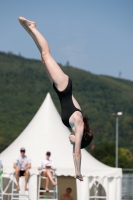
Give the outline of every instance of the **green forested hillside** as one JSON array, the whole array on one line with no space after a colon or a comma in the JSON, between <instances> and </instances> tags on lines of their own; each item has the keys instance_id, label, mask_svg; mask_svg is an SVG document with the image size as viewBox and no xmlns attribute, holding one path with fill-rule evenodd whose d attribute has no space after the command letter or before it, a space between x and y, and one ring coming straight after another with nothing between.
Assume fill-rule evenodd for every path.
<instances>
[{"instance_id":1,"label":"green forested hillside","mask_svg":"<svg viewBox=\"0 0 133 200\"><path fill-rule=\"evenodd\" d=\"M84 114L88 114L90 118L90 126L94 133L94 138L93 143L97 146L110 142L115 143L115 118L110 114L121 110L123 114L119 121L119 143L120 147L130 149L133 153L133 82L121 79L111 77L96 75L86 71L69 66L70 67L62 66L60 65L65 73L71 77L73 81L73 93L81 106ZM20 56L16 56L9 53L5 53L1 52L0 55L0 151L7 147L21 132L27 125L35 114L49 91L57 108L60 113L60 106L58 98L51 85L47 77L47 75L41 61L36 60L26 59Z\"/></svg>"}]
</instances>

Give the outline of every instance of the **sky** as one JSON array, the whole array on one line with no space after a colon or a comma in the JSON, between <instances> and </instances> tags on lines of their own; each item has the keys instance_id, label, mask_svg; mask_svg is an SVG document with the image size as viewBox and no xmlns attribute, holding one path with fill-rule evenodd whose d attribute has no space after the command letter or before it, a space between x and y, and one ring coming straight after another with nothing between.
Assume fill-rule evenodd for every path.
<instances>
[{"instance_id":1,"label":"sky","mask_svg":"<svg viewBox=\"0 0 133 200\"><path fill-rule=\"evenodd\" d=\"M119 77L133 81L133 0L113 0L109 1L105 0L48 0L31 1L5 0L0 0L0 51L7 52L11 52L18 55L21 54L23 57L37 59L41 60L40 54L33 41L24 29L22 28L17 19L19 16L23 16L28 19L36 22L37 28L43 35L46 39L48 41L53 58L59 63L65 66L68 60L70 65L79 68L89 71L95 74L106 75L115 77Z\"/></svg>"}]
</instances>

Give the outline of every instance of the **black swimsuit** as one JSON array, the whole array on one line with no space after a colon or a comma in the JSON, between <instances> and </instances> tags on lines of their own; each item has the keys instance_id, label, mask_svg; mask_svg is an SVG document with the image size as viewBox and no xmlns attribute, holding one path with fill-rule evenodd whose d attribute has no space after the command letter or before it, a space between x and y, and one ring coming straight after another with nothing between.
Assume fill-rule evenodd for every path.
<instances>
[{"instance_id":1,"label":"black swimsuit","mask_svg":"<svg viewBox=\"0 0 133 200\"><path fill-rule=\"evenodd\" d=\"M69 78L67 87L62 91L58 91L54 83L53 82L53 87L57 94L60 100L62 113L61 114L62 121L64 125L70 128L71 128L71 127L69 123L69 119L72 114L76 111L78 111L82 113L82 111L75 107L72 100L72 82L70 78ZM81 149L87 147L91 142L93 138L93 136L88 136L86 140L83 136L82 138L81 145Z\"/></svg>"},{"instance_id":2,"label":"black swimsuit","mask_svg":"<svg viewBox=\"0 0 133 200\"><path fill-rule=\"evenodd\" d=\"M61 91L58 91L54 83L53 82L53 87L57 94L60 100L62 113L61 114L62 121L64 125L70 128L71 128L70 124L69 123L69 119L72 114L76 111L78 111L82 113L82 111L75 107L72 100L72 82L70 78L69 77L67 88L66 86L65 90Z\"/></svg>"}]
</instances>

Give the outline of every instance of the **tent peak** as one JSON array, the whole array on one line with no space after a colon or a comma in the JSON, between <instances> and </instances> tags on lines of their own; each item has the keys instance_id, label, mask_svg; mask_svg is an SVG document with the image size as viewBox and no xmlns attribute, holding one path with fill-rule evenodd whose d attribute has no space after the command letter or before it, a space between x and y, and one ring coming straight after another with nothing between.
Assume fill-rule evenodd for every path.
<instances>
[{"instance_id":1,"label":"tent peak","mask_svg":"<svg viewBox=\"0 0 133 200\"><path fill-rule=\"evenodd\" d=\"M50 98L51 98L51 96L49 92L48 92L45 99Z\"/></svg>"}]
</instances>

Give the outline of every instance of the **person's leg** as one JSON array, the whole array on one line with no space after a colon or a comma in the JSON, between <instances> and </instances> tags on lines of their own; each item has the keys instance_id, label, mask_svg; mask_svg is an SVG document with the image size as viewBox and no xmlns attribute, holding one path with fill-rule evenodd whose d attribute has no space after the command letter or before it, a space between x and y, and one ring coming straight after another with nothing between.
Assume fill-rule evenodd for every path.
<instances>
[{"instance_id":1,"label":"person's leg","mask_svg":"<svg viewBox=\"0 0 133 200\"><path fill-rule=\"evenodd\" d=\"M25 190L28 190L27 186L29 178L29 171L27 169L25 172Z\"/></svg>"},{"instance_id":2,"label":"person's leg","mask_svg":"<svg viewBox=\"0 0 133 200\"><path fill-rule=\"evenodd\" d=\"M53 176L50 170L51 169L46 169L47 175L48 176L50 180L53 185L57 185L57 183L53 180Z\"/></svg>"},{"instance_id":3,"label":"person's leg","mask_svg":"<svg viewBox=\"0 0 133 200\"><path fill-rule=\"evenodd\" d=\"M19 17L19 20L23 27L24 27L34 40L37 46L38 47L42 57L42 60L45 66L46 70L48 73L50 80L55 83L56 87L61 91L65 89L67 85L68 81L68 76L63 72L59 66L52 57L50 53L50 50L48 44L46 40L36 28L36 23L28 20L22 17Z\"/></svg>"},{"instance_id":4,"label":"person's leg","mask_svg":"<svg viewBox=\"0 0 133 200\"><path fill-rule=\"evenodd\" d=\"M19 179L20 171L21 170L17 168L15 171L15 176L17 184L17 188L15 189L20 190Z\"/></svg>"},{"instance_id":5,"label":"person's leg","mask_svg":"<svg viewBox=\"0 0 133 200\"><path fill-rule=\"evenodd\" d=\"M49 177L47 175L47 171L43 171L42 174L43 177L46 177L46 183L45 190L47 190L48 192L49 188Z\"/></svg>"},{"instance_id":6,"label":"person's leg","mask_svg":"<svg viewBox=\"0 0 133 200\"><path fill-rule=\"evenodd\" d=\"M45 190L48 191L49 189L49 182L50 180L48 176L47 175L46 184Z\"/></svg>"},{"instance_id":7,"label":"person's leg","mask_svg":"<svg viewBox=\"0 0 133 200\"><path fill-rule=\"evenodd\" d=\"M46 177L46 183L45 190L47 190L48 192L49 188L49 177L47 175L47 171L43 171L42 174L43 177Z\"/></svg>"}]
</instances>

